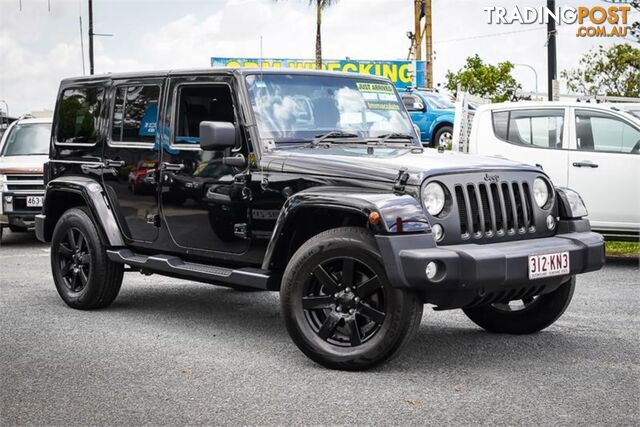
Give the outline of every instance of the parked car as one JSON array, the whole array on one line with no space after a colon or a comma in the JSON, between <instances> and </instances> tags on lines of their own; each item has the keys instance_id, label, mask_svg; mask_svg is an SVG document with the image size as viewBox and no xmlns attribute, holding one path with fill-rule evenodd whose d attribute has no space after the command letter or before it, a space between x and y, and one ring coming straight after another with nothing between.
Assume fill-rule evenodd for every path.
<instances>
[{"instance_id":1,"label":"parked car","mask_svg":"<svg viewBox=\"0 0 640 427\"><path fill-rule=\"evenodd\" d=\"M483 105L476 111L469 143L469 152L500 157L540 166L549 175L556 185L572 187L582 196L588 208L590 221L594 229L616 238L637 240L640 233L640 192L637 187L640 182L640 120L620 110L596 104L548 102L510 103Z\"/></svg>"},{"instance_id":2,"label":"parked car","mask_svg":"<svg viewBox=\"0 0 640 427\"><path fill-rule=\"evenodd\" d=\"M451 141L453 133L453 126L455 114L455 106L449 97L441 93L425 90L415 89L411 89L401 93L403 102L410 114L412 120L420 130L420 138L423 144L436 147L441 144L446 146Z\"/></svg>"},{"instance_id":3,"label":"parked car","mask_svg":"<svg viewBox=\"0 0 640 427\"><path fill-rule=\"evenodd\" d=\"M509 161L422 148L399 94L388 80L375 76L302 70L213 69L78 77L61 82L55 114L44 208L35 223L39 239L51 243L52 277L60 297L72 308L91 309L109 306L119 293L125 265L137 270L243 289L280 291L283 320L295 344L311 359L329 368L355 370L369 368L388 359L410 340L420 323L425 302L444 310L461 308L472 321L492 332L523 334L539 331L554 323L571 301L577 274L598 269L604 264L603 236L591 232L580 196L572 190L555 187L545 171ZM133 194L117 173L84 174L81 165L126 170L155 157L156 194ZM199 203L190 200L181 205L166 203L164 195L171 192L173 176L207 189ZM141 125L144 104L160 100L155 138L142 139L136 129L122 133L113 127Z\"/></svg>"},{"instance_id":4,"label":"parked car","mask_svg":"<svg viewBox=\"0 0 640 427\"><path fill-rule=\"evenodd\" d=\"M156 188L157 188L155 180L155 170L157 166L157 160L141 160L129 173L128 178L129 184L129 188L134 194L143 193L155 193Z\"/></svg>"},{"instance_id":5,"label":"parked car","mask_svg":"<svg viewBox=\"0 0 640 427\"><path fill-rule=\"evenodd\" d=\"M14 232L21 232L33 228L35 215L41 211L44 198L43 165L48 159L49 146L52 118L32 118L26 116L11 123L0 140L0 240L5 227Z\"/></svg>"}]
</instances>

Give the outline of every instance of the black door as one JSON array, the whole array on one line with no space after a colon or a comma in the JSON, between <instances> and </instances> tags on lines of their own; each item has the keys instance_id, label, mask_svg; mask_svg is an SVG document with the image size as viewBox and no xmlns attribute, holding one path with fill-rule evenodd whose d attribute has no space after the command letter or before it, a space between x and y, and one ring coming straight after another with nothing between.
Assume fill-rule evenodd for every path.
<instances>
[{"instance_id":1,"label":"black door","mask_svg":"<svg viewBox=\"0 0 640 427\"><path fill-rule=\"evenodd\" d=\"M103 181L120 226L126 238L140 242L153 242L157 239L159 220L159 207L157 194L158 166L159 158L156 139L156 128L162 89L162 79L114 81L110 94L110 116L108 122L108 138L104 153Z\"/></svg>"},{"instance_id":2,"label":"black door","mask_svg":"<svg viewBox=\"0 0 640 427\"><path fill-rule=\"evenodd\" d=\"M224 164L222 159L246 150L241 137L236 148L223 151L202 151L199 146L199 126L201 121L212 121L237 123L232 85L226 77L207 76L209 77L172 78L168 84L172 95L169 103L172 107L170 142L162 151L160 179L162 214L174 242L190 253L192 249L201 253L217 252L231 254L243 254L250 246L249 236L246 231L249 199L243 189L243 180L246 175L245 171Z\"/></svg>"}]
</instances>

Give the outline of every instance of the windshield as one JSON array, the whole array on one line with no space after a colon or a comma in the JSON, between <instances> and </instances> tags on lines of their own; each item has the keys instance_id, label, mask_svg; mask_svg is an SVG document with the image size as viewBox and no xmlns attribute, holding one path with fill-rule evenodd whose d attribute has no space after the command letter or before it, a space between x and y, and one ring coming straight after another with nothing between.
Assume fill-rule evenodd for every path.
<instances>
[{"instance_id":1,"label":"windshield","mask_svg":"<svg viewBox=\"0 0 640 427\"><path fill-rule=\"evenodd\" d=\"M434 108L439 109L454 109L455 105L445 96L440 94L434 93L426 93L426 92L422 94L428 101L430 105Z\"/></svg>"},{"instance_id":2,"label":"windshield","mask_svg":"<svg viewBox=\"0 0 640 427\"><path fill-rule=\"evenodd\" d=\"M406 134L414 137L415 133L408 115L401 106L401 101L391 83L371 79L342 76L332 76L277 74L266 74L262 75L247 75L246 81L251 102L261 137L271 139L278 143L309 141L318 136L329 132L338 131L357 135L362 138L374 138L390 134Z\"/></svg>"},{"instance_id":3,"label":"windshield","mask_svg":"<svg viewBox=\"0 0 640 427\"><path fill-rule=\"evenodd\" d=\"M37 124L18 124L13 127L8 136L2 152L3 156L37 155L48 154L49 148L49 142L51 134L51 123L39 123Z\"/></svg>"}]
</instances>

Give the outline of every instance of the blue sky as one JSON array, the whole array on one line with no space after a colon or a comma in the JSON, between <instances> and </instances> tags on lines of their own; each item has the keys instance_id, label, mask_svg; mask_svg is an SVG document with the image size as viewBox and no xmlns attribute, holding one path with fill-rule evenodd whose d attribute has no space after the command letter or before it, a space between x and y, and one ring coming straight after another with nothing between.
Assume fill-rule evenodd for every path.
<instances>
[{"instance_id":1,"label":"blue sky","mask_svg":"<svg viewBox=\"0 0 640 427\"><path fill-rule=\"evenodd\" d=\"M315 16L305 0L149 0L94 0L94 23L96 32L113 33L113 37L96 38L96 73L171 68L208 67L210 56L259 56L259 35L263 35L264 57L314 57ZM47 9L47 0L22 0L22 11L18 10L20 0L0 0L0 98L8 103L12 114L53 107L58 84L62 78L82 74L78 17L82 13L85 36L85 53L88 49L86 38L87 24L86 0L51 0L51 13ZM435 55L434 69L436 82L443 82L447 69L460 69L466 57L477 53L488 62L510 61L530 64L538 70L541 91L546 87L545 28L534 24L501 26L487 24L483 7L491 5L513 6L512 0L433 0ZM323 37L323 53L326 58L405 59L409 46L406 34L413 26L412 0L342 0L324 14ZM559 30L558 50L559 70L574 67L582 54L598 44L610 45L613 40L581 39L575 37L575 28L566 27ZM529 69L518 67L513 73L526 90L534 90L534 76ZM589 5L603 3L597 0L579 2L558 0L559 5ZM485 37L493 33L529 30L498 37ZM525 0L517 4L539 6L545 1Z\"/></svg>"}]
</instances>

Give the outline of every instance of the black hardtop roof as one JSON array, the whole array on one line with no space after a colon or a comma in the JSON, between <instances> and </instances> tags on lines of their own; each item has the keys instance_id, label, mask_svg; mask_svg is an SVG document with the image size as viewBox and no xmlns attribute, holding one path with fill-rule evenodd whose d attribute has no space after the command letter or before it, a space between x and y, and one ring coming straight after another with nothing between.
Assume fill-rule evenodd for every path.
<instances>
[{"instance_id":1,"label":"black hardtop roof","mask_svg":"<svg viewBox=\"0 0 640 427\"><path fill-rule=\"evenodd\" d=\"M391 82L383 77L374 75L366 74L306 69L280 68L221 68L211 67L213 68L195 69L183 69L156 71L147 71L120 73L109 73L105 74L73 77L67 78L62 80L61 85L66 86L78 83L86 83L122 79L159 78L171 76L215 75L243 75L260 73L265 74L287 74L329 76L339 76L361 78Z\"/></svg>"}]
</instances>

